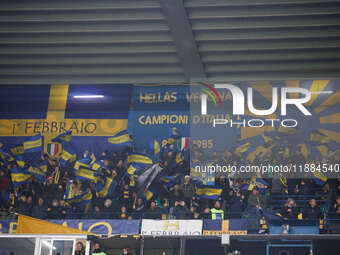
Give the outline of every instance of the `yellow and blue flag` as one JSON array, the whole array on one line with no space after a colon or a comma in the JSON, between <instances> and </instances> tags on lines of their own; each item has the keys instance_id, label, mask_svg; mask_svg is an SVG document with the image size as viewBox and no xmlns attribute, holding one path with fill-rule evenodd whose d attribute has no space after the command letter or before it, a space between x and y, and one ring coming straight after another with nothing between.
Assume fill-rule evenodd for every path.
<instances>
[{"instance_id":1,"label":"yellow and blue flag","mask_svg":"<svg viewBox=\"0 0 340 255\"><path fill-rule=\"evenodd\" d=\"M196 194L198 198L206 198L214 200L218 200L220 197L222 193L222 188L212 185L206 185L199 183L197 184L196 185Z\"/></svg>"},{"instance_id":2,"label":"yellow and blue flag","mask_svg":"<svg viewBox=\"0 0 340 255\"><path fill-rule=\"evenodd\" d=\"M129 154L127 159L128 167L128 171L127 169L128 174L133 175L135 175L139 173L139 171L152 165L153 164L153 160L147 155L142 153L133 153Z\"/></svg>"},{"instance_id":3,"label":"yellow and blue flag","mask_svg":"<svg viewBox=\"0 0 340 255\"><path fill-rule=\"evenodd\" d=\"M182 152L178 152L176 155L175 160L177 164L178 164L184 161L184 155L183 157Z\"/></svg>"},{"instance_id":4,"label":"yellow and blue flag","mask_svg":"<svg viewBox=\"0 0 340 255\"><path fill-rule=\"evenodd\" d=\"M72 180L68 180L67 183L65 194L65 200L73 198L75 196L75 192L74 192L72 184Z\"/></svg>"},{"instance_id":5,"label":"yellow and blue flag","mask_svg":"<svg viewBox=\"0 0 340 255\"><path fill-rule=\"evenodd\" d=\"M256 187L258 188L259 192L263 193L268 187L269 186L267 182L260 178L256 178L256 176L253 176L249 182L249 183L242 185L241 188L242 190L246 190L251 191Z\"/></svg>"},{"instance_id":6,"label":"yellow and blue flag","mask_svg":"<svg viewBox=\"0 0 340 255\"><path fill-rule=\"evenodd\" d=\"M147 150L148 154L155 156L155 155L159 155L160 151L160 145L158 141L156 140L151 140L148 145L148 146Z\"/></svg>"},{"instance_id":7,"label":"yellow and blue flag","mask_svg":"<svg viewBox=\"0 0 340 255\"><path fill-rule=\"evenodd\" d=\"M46 178L47 169L47 165L44 161L35 166L30 166L28 169L28 171L31 175L34 178L40 183L44 182Z\"/></svg>"},{"instance_id":8,"label":"yellow and blue flag","mask_svg":"<svg viewBox=\"0 0 340 255\"><path fill-rule=\"evenodd\" d=\"M124 130L119 132L113 136L108 138L108 143L115 146L131 146L132 144L132 140L127 130Z\"/></svg>"},{"instance_id":9,"label":"yellow and blue flag","mask_svg":"<svg viewBox=\"0 0 340 255\"><path fill-rule=\"evenodd\" d=\"M31 181L31 177L30 174L27 169L18 169L14 168L10 170L11 174L11 178L13 186L16 187L17 187L23 184L28 183Z\"/></svg>"},{"instance_id":10,"label":"yellow and blue flag","mask_svg":"<svg viewBox=\"0 0 340 255\"><path fill-rule=\"evenodd\" d=\"M72 131L69 131L65 132L59 135L53 139L52 138L52 142L54 142L64 144L66 142L70 142L72 137Z\"/></svg>"},{"instance_id":11,"label":"yellow and blue flag","mask_svg":"<svg viewBox=\"0 0 340 255\"><path fill-rule=\"evenodd\" d=\"M23 145L24 147L24 153L27 154L25 153L41 152L43 149L43 145L42 138L41 134L37 134L39 135L32 136L27 139L24 143Z\"/></svg>"},{"instance_id":12,"label":"yellow and blue flag","mask_svg":"<svg viewBox=\"0 0 340 255\"><path fill-rule=\"evenodd\" d=\"M90 163L90 168L95 171L99 171L103 168L105 168L105 165L100 161L96 161L92 163Z\"/></svg>"},{"instance_id":13,"label":"yellow and blue flag","mask_svg":"<svg viewBox=\"0 0 340 255\"><path fill-rule=\"evenodd\" d=\"M70 144L71 143L64 143L62 146L62 151L61 156L59 161L61 166L65 167L68 163L69 162L74 162L72 161L76 160L76 153Z\"/></svg>"},{"instance_id":14,"label":"yellow and blue flag","mask_svg":"<svg viewBox=\"0 0 340 255\"><path fill-rule=\"evenodd\" d=\"M132 163L139 164L153 164L153 162L151 158L147 155L142 153L132 153L128 155L127 162L128 164Z\"/></svg>"},{"instance_id":15,"label":"yellow and blue flag","mask_svg":"<svg viewBox=\"0 0 340 255\"><path fill-rule=\"evenodd\" d=\"M320 186L322 186L327 182L328 178L320 171L314 171L313 175L313 179L316 184Z\"/></svg>"},{"instance_id":16,"label":"yellow and blue flag","mask_svg":"<svg viewBox=\"0 0 340 255\"><path fill-rule=\"evenodd\" d=\"M24 168L25 166L25 160L23 155L19 155L15 157L17 165L21 168Z\"/></svg>"},{"instance_id":17,"label":"yellow and blue flag","mask_svg":"<svg viewBox=\"0 0 340 255\"><path fill-rule=\"evenodd\" d=\"M84 159L77 160L75 163L73 168L75 173L82 167L84 168L91 169L91 167L89 163L90 163L88 159L86 158L82 158Z\"/></svg>"},{"instance_id":18,"label":"yellow and blue flag","mask_svg":"<svg viewBox=\"0 0 340 255\"><path fill-rule=\"evenodd\" d=\"M148 189L144 191L143 196L147 202L148 201L149 201L153 198L154 194L153 190Z\"/></svg>"},{"instance_id":19,"label":"yellow and blue flag","mask_svg":"<svg viewBox=\"0 0 340 255\"><path fill-rule=\"evenodd\" d=\"M93 164L96 160L96 158L94 154L95 153L89 152L87 156L82 158L79 160L78 161L84 164L88 165Z\"/></svg>"},{"instance_id":20,"label":"yellow and blue flag","mask_svg":"<svg viewBox=\"0 0 340 255\"><path fill-rule=\"evenodd\" d=\"M68 204L71 205L80 206L84 206L90 203L91 203L92 197L92 192L89 190L86 191L79 195L75 195L71 198L68 198L64 201Z\"/></svg>"},{"instance_id":21,"label":"yellow and blue flag","mask_svg":"<svg viewBox=\"0 0 340 255\"><path fill-rule=\"evenodd\" d=\"M54 173L54 184L59 184L61 173L61 172L60 168L57 168Z\"/></svg>"},{"instance_id":22,"label":"yellow and blue flag","mask_svg":"<svg viewBox=\"0 0 340 255\"><path fill-rule=\"evenodd\" d=\"M3 163L7 164L11 162L14 162L15 161L14 157L12 157L9 153L2 149L0 149L0 158L5 162Z\"/></svg>"},{"instance_id":23,"label":"yellow and blue flag","mask_svg":"<svg viewBox=\"0 0 340 255\"><path fill-rule=\"evenodd\" d=\"M24 154L24 146L21 144L17 145L16 145L11 148L10 149L10 150L12 154L12 155L16 156Z\"/></svg>"},{"instance_id":24,"label":"yellow and blue flag","mask_svg":"<svg viewBox=\"0 0 340 255\"><path fill-rule=\"evenodd\" d=\"M160 177L160 181L164 183L168 189L172 187L176 184L179 184L183 175L181 174L176 174L172 176L164 176Z\"/></svg>"},{"instance_id":25,"label":"yellow and blue flag","mask_svg":"<svg viewBox=\"0 0 340 255\"><path fill-rule=\"evenodd\" d=\"M103 198L112 197L113 194L115 190L116 184L113 178L107 177L106 176L104 186L100 189L96 189L100 198Z\"/></svg>"},{"instance_id":26,"label":"yellow and blue flag","mask_svg":"<svg viewBox=\"0 0 340 255\"><path fill-rule=\"evenodd\" d=\"M77 171L75 175L76 175L75 180L92 181L96 182L97 176L96 172L91 169L81 166Z\"/></svg>"}]
</instances>

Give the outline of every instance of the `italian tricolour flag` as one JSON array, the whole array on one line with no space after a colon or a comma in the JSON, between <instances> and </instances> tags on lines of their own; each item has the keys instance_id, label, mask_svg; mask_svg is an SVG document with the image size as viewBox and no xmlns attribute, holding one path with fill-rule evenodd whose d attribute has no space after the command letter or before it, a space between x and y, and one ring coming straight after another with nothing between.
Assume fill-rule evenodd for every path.
<instances>
[{"instance_id":1,"label":"italian tricolour flag","mask_svg":"<svg viewBox=\"0 0 340 255\"><path fill-rule=\"evenodd\" d=\"M54 156L58 153L59 153L61 148L59 147L61 147L60 144L54 143L49 143L47 149L48 154L52 156Z\"/></svg>"},{"instance_id":2,"label":"italian tricolour flag","mask_svg":"<svg viewBox=\"0 0 340 255\"><path fill-rule=\"evenodd\" d=\"M181 151L186 150L188 150L189 149L190 141L189 137L181 137L179 140L179 144L178 148L179 147Z\"/></svg>"}]
</instances>

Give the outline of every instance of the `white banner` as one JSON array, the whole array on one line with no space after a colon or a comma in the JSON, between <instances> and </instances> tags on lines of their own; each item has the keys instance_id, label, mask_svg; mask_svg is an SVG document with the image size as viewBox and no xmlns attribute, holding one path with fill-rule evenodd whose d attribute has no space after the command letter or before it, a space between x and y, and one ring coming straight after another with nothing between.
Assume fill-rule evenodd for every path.
<instances>
[{"instance_id":1,"label":"white banner","mask_svg":"<svg viewBox=\"0 0 340 255\"><path fill-rule=\"evenodd\" d=\"M201 220L151 220L143 219L142 224L141 235L164 236L185 236L202 235L202 231L203 221Z\"/></svg>"}]
</instances>

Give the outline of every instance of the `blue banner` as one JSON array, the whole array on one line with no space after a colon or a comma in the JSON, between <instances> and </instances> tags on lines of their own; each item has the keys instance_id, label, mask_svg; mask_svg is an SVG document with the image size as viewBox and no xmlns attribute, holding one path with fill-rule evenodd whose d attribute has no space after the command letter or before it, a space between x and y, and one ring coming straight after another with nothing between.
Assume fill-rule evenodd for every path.
<instances>
[{"instance_id":1,"label":"blue banner","mask_svg":"<svg viewBox=\"0 0 340 255\"><path fill-rule=\"evenodd\" d=\"M248 220L246 219L239 219L221 220L217 220L205 219L203 222L203 235L219 235L224 234L239 235L246 235L249 227L248 224Z\"/></svg>"},{"instance_id":2,"label":"blue banner","mask_svg":"<svg viewBox=\"0 0 340 255\"><path fill-rule=\"evenodd\" d=\"M106 235L132 235L139 234L140 220L48 220L51 222L65 226L86 231L97 234ZM0 220L0 234L15 234L17 225L17 220Z\"/></svg>"}]
</instances>

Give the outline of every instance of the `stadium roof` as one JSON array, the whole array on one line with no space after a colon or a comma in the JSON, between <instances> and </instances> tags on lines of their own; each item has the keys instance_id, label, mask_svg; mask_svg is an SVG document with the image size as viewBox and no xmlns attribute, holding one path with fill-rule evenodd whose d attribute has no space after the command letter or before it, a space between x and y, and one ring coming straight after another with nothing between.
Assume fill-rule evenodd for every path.
<instances>
[{"instance_id":1,"label":"stadium roof","mask_svg":"<svg viewBox=\"0 0 340 255\"><path fill-rule=\"evenodd\" d=\"M215 82L257 80L268 79L272 80L340 77L340 0L330 0L153 0L52 0L2 0L0 4L0 84L15 84L88 83L92 84L115 83L155 84L162 83L188 83L200 81Z\"/></svg>"}]
</instances>

